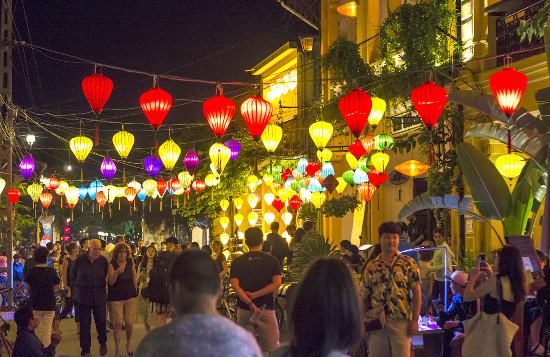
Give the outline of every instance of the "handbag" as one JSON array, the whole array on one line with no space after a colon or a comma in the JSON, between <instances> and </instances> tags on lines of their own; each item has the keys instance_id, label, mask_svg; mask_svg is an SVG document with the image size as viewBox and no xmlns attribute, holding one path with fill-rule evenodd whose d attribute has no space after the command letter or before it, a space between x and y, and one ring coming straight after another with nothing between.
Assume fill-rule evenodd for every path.
<instances>
[{"instance_id":1,"label":"handbag","mask_svg":"<svg viewBox=\"0 0 550 357\"><path fill-rule=\"evenodd\" d=\"M386 319L384 306L381 305L368 310L364 313L364 323L365 331L369 332L378 330L383 329L386 323Z\"/></svg>"},{"instance_id":2,"label":"handbag","mask_svg":"<svg viewBox=\"0 0 550 357\"><path fill-rule=\"evenodd\" d=\"M465 339L462 348L462 355L465 357L512 357L512 353L511 346L514 336L520 327L512 322L501 311L502 289L500 277L497 277L497 284L499 312L494 314L488 314L484 312L478 312L474 317L463 322L465 333Z\"/></svg>"}]
</instances>

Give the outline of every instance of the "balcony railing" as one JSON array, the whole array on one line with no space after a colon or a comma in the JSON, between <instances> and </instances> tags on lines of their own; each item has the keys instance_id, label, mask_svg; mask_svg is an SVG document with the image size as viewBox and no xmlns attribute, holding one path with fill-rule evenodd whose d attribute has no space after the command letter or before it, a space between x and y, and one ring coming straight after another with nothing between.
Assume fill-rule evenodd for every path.
<instances>
[{"instance_id":1,"label":"balcony railing","mask_svg":"<svg viewBox=\"0 0 550 357\"><path fill-rule=\"evenodd\" d=\"M540 10L544 5L544 0L534 3L514 13L504 16L497 20L496 25L496 47L497 55L505 55L513 52L531 49L544 45L544 38L533 38L531 42L526 41L520 42L520 37L516 32L522 20L528 20ZM512 56L512 62L545 52L543 47L537 50L527 51L510 55ZM506 57L500 56L497 59L497 66L503 66Z\"/></svg>"}]
</instances>

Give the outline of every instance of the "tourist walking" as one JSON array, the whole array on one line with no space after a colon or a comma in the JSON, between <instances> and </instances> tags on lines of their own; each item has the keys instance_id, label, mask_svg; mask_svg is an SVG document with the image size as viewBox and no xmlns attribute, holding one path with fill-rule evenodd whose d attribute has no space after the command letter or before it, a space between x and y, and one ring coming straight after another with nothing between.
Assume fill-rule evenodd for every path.
<instances>
[{"instance_id":1,"label":"tourist walking","mask_svg":"<svg viewBox=\"0 0 550 357\"><path fill-rule=\"evenodd\" d=\"M220 276L214 262L208 254L199 250L191 249L184 252L177 256L171 267L168 278L171 304L176 314L175 318L167 325L154 330L143 339L135 353L135 357L154 357L158 356L183 357L215 357L219 356L236 357L261 357L262 355L253 337L246 331L217 313L217 301L221 292Z\"/></svg>"},{"instance_id":2,"label":"tourist walking","mask_svg":"<svg viewBox=\"0 0 550 357\"><path fill-rule=\"evenodd\" d=\"M12 357L51 357L55 356L56 347L61 340L60 334L55 334L51 336L51 342L45 347L41 340L36 336L34 331L38 326L40 322L36 317L33 312L32 306L26 304L17 309L14 314L14 320L17 326L17 333L12 355Z\"/></svg>"},{"instance_id":3,"label":"tourist walking","mask_svg":"<svg viewBox=\"0 0 550 357\"><path fill-rule=\"evenodd\" d=\"M362 314L356 287L350 271L346 264L341 260L333 258L321 258L312 264L299 286L290 316L291 329L293 333L293 339L288 346L283 346L272 354L273 357L297 357L301 356L338 357L345 357L350 350L354 348L361 338L361 318Z\"/></svg>"},{"instance_id":4,"label":"tourist walking","mask_svg":"<svg viewBox=\"0 0 550 357\"><path fill-rule=\"evenodd\" d=\"M48 249L44 247L40 246L35 249L34 258L36 262L36 266L29 270L25 278L25 281L30 291L30 295L32 302L32 307L37 325L37 335L45 347L49 346L51 341L52 327L55 314L56 303L55 298L55 290L61 281L54 268L45 266L48 258Z\"/></svg>"},{"instance_id":5,"label":"tourist walking","mask_svg":"<svg viewBox=\"0 0 550 357\"><path fill-rule=\"evenodd\" d=\"M280 226L278 222L272 222L270 226L271 232L267 236L265 241L262 247L262 251L268 253L277 258L279 262L282 270L284 264L284 259L290 257L290 252L287 241L280 235L278 231Z\"/></svg>"},{"instance_id":6,"label":"tourist walking","mask_svg":"<svg viewBox=\"0 0 550 357\"><path fill-rule=\"evenodd\" d=\"M153 308L152 303L141 294L141 291L147 288L149 281L149 274L153 267L157 254L157 249L152 245L145 249L141 262L138 269L137 279L139 291L137 299L137 316L144 324L147 333L150 333L151 327L156 325L156 314Z\"/></svg>"},{"instance_id":7,"label":"tourist walking","mask_svg":"<svg viewBox=\"0 0 550 357\"><path fill-rule=\"evenodd\" d=\"M212 258L213 258L219 273L221 279L223 280L229 270L226 258L223 252L223 245L221 241L217 240L213 240L211 243L212 251Z\"/></svg>"},{"instance_id":8,"label":"tourist walking","mask_svg":"<svg viewBox=\"0 0 550 357\"><path fill-rule=\"evenodd\" d=\"M107 299L109 303L109 314L114 326L115 357L122 356L120 349L121 347L122 328L125 327L126 341L126 351L128 355L133 355L133 349L132 342L133 324L135 323L137 302L137 280L133 260L130 256L131 252L129 246L125 243L121 242L116 244L112 252L112 259L108 267L108 283L109 283Z\"/></svg>"},{"instance_id":9,"label":"tourist walking","mask_svg":"<svg viewBox=\"0 0 550 357\"><path fill-rule=\"evenodd\" d=\"M369 357L410 357L411 341L411 335L418 331L418 320L421 302L421 292L419 270L413 258L401 255L397 248L400 240L401 229L396 222L387 222L380 225L379 230L379 237L381 253L367 264L362 279L365 298L366 310L382 310L385 315L386 323L378 329L370 332L369 341Z\"/></svg>"},{"instance_id":10,"label":"tourist walking","mask_svg":"<svg viewBox=\"0 0 550 357\"><path fill-rule=\"evenodd\" d=\"M80 247L78 242L70 242L66 247L67 254L64 258L61 267L61 275L62 281L67 293L64 299L64 307L60 314L60 319L64 319L70 314L72 314L74 303L73 298L74 294L72 286L73 286L72 277L72 271L74 266L74 262L80 253ZM77 309L75 309L75 321L77 325L77 332L79 329L79 321L78 316Z\"/></svg>"},{"instance_id":11,"label":"tourist walking","mask_svg":"<svg viewBox=\"0 0 550 357\"><path fill-rule=\"evenodd\" d=\"M102 356L107 353L106 316L106 281L109 263L105 258L101 256L101 243L97 238L89 241L87 254L82 254L76 258L73 268L72 279L74 286L74 299L78 305L80 321L80 345L83 356L90 356L91 342L91 318L93 314L95 324L98 336L97 338L100 345L99 352Z\"/></svg>"},{"instance_id":12,"label":"tourist walking","mask_svg":"<svg viewBox=\"0 0 550 357\"><path fill-rule=\"evenodd\" d=\"M233 260L230 273L231 283L238 296L238 303L237 320L238 324L246 329L256 336L261 349L265 354L272 351L279 346L279 328L275 313L275 306L273 294L281 284L281 268L277 259L269 254L262 252L263 233L258 227L250 227L245 232L245 243L250 251Z\"/></svg>"}]
</instances>

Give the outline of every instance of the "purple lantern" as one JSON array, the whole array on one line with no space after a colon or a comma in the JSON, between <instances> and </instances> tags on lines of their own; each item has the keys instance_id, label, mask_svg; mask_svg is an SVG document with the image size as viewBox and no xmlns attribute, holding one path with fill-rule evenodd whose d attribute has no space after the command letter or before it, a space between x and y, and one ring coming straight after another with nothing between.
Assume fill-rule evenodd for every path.
<instances>
[{"instance_id":1,"label":"purple lantern","mask_svg":"<svg viewBox=\"0 0 550 357\"><path fill-rule=\"evenodd\" d=\"M237 159L239 154L241 150L241 143L235 140L230 140L226 142L225 141L224 145L229 148L230 148L231 152L230 156L230 160L233 161Z\"/></svg>"},{"instance_id":2,"label":"purple lantern","mask_svg":"<svg viewBox=\"0 0 550 357\"><path fill-rule=\"evenodd\" d=\"M157 176L160 172L162 168L163 165L161 160L155 156L148 156L144 159L143 164L145 169L150 176L153 177Z\"/></svg>"},{"instance_id":3,"label":"purple lantern","mask_svg":"<svg viewBox=\"0 0 550 357\"><path fill-rule=\"evenodd\" d=\"M112 159L108 156L105 156L100 167L101 174L102 174L105 179L109 181L113 179L115 177L116 173L117 170L116 165Z\"/></svg>"},{"instance_id":4,"label":"purple lantern","mask_svg":"<svg viewBox=\"0 0 550 357\"><path fill-rule=\"evenodd\" d=\"M184 160L184 164L187 169L189 172L193 172L197 170L199 166L199 157L196 151L192 150L189 150L186 154Z\"/></svg>"},{"instance_id":5,"label":"purple lantern","mask_svg":"<svg viewBox=\"0 0 550 357\"><path fill-rule=\"evenodd\" d=\"M33 175L35 168L35 163L33 158L31 154L26 154L23 158L19 165L19 168L20 172L24 179L29 180Z\"/></svg>"}]
</instances>

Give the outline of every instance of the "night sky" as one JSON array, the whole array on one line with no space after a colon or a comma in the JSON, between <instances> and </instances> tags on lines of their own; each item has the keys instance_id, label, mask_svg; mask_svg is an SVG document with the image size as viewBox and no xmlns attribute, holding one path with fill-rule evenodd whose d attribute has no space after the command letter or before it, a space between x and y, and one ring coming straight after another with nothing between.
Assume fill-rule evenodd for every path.
<instances>
[{"instance_id":1,"label":"night sky","mask_svg":"<svg viewBox=\"0 0 550 357\"><path fill-rule=\"evenodd\" d=\"M35 45L67 53L93 61L155 73L168 73L181 76L218 81L254 81L246 71L288 41L298 41L298 36L312 34L312 29L284 9L275 0L183 1L93 1L89 0L47 1L13 0L16 28L14 32L16 40L31 42ZM93 71L93 65L77 63L65 57L19 47L14 50L14 102L20 106L41 114L40 119L51 121L50 129L68 138L76 134L80 119L84 119L84 127L88 136L93 137L95 123L86 122L86 118L92 118L88 105L81 91L81 80ZM143 124L127 126L129 131L149 130L148 123L139 106L139 95L153 85L151 77L105 69L102 71L114 80L113 94L100 118L107 121L121 121ZM171 109L163 128L172 123L204 123L201 103L185 104L187 99L202 100L215 94L214 85L207 85L176 82L161 79L160 86L172 94L178 106ZM101 140L109 143L113 132L119 125L101 124ZM40 133L35 147L68 146L59 142L52 144L53 138L43 138ZM151 131L145 131L136 139L136 147L150 146ZM226 86L227 95L243 93L247 90L238 87ZM61 115L74 114L70 117L45 117L46 110ZM131 159L135 162L141 161L145 154L136 153ZM200 133L204 137L213 136L206 126ZM49 155L53 159L69 155ZM31 130L38 130L30 124ZM20 135L27 130L19 130Z\"/></svg>"}]
</instances>

